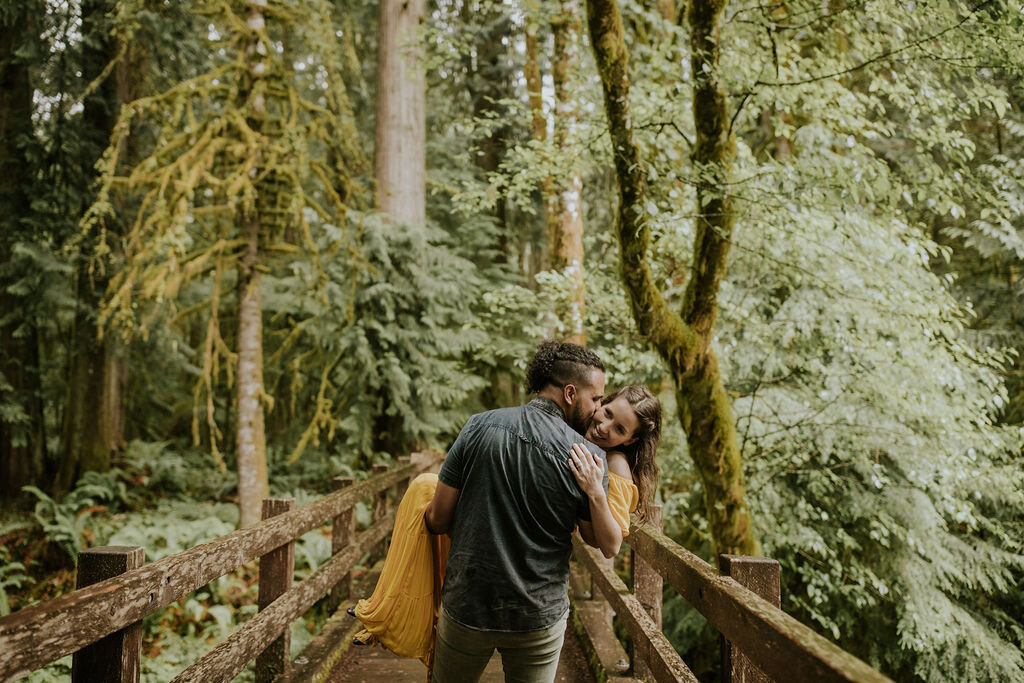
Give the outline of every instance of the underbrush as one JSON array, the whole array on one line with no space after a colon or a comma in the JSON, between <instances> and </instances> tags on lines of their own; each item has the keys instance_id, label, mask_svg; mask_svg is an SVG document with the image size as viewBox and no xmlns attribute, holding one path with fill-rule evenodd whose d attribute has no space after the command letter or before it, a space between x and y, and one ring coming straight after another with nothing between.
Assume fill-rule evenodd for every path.
<instances>
[{"instance_id":1,"label":"underbrush","mask_svg":"<svg viewBox=\"0 0 1024 683\"><path fill-rule=\"evenodd\" d=\"M143 546L147 564L234 531L238 525L234 474L220 472L207 453L173 449L170 444L133 442L118 465L105 473L88 473L59 502L36 488L25 489L35 498L34 510L5 512L0 521L0 616L73 590L77 554L85 548L103 545ZM143 620L142 681L168 681L257 612L258 572L255 561L218 578ZM315 457L288 469L271 460L272 496L294 497L300 507L327 493L332 476L353 474L350 468L337 457ZM331 556L330 526L305 533L295 544L295 581L301 581ZM328 616L322 607L315 606L292 626L293 657L308 643ZM27 681L68 681L71 665L70 655L30 675ZM357 525L369 524L370 510L361 504L356 507ZM252 680L252 667L237 680Z\"/></svg>"}]
</instances>

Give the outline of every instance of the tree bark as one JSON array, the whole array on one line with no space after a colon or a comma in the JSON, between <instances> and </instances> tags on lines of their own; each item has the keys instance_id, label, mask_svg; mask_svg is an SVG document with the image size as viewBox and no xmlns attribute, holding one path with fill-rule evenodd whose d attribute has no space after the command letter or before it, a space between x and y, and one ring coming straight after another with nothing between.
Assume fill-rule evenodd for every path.
<instances>
[{"instance_id":1,"label":"tree bark","mask_svg":"<svg viewBox=\"0 0 1024 683\"><path fill-rule=\"evenodd\" d=\"M414 47L418 38L416 32L424 17L424 0L381 0L379 7L377 91L374 177L376 182L375 202L378 208L395 220L413 225L424 225L425 219L425 78L416 58L420 51Z\"/></svg>"},{"instance_id":2,"label":"tree bark","mask_svg":"<svg viewBox=\"0 0 1024 683\"><path fill-rule=\"evenodd\" d=\"M25 232L21 222L31 213L27 188L33 174L23 147L33 134L32 121L32 88L28 62L17 52L36 30L31 3L23 2L0 16L0 217L0 267L10 262L13 246ZM0 419L0 498L9 499L19 494L22 486L40 484L44 467L45 447L41 380L39 369L38 330L34 322L21 317L0 326L0 404L20 404L22 417L10 420ZM0 310L4 316L21 309L21 303L6 290L10 283L6 275L0 281ZM22 333L15 336L14 331L19 322L25 322Z\"/></svg>"},{"instance_id":3,"label":"tree bark","mask_svg":"<svg viewBox=\"0 0 1024 683\"><path fill-rule=\"evenodd\" d=\"M547 118L544 113L542 93L543 87L537 52L539 25L536 19L528 15L526 19L525 32L525 59L524 74L527 86L529 107L531 114L531 126L532 138L539 143L545 143L547 139ZM556 229L558 217L552 176L550 174L542 181L541 194L544 215L544 234L548 242L547 248L535 248L531 245L530 254L532 258L530 265L529 282L533 288L536 273L550 268L550 237Z\"/></svg>"},{"instance_id":4,"label":"tree bark","mask_svg":"<svg viewBox=\"0 0 1024 683\"><path fill-rule=\"evenodd\" d=\"M623 37L622 20L615 0L587 0L589 31L602 83L620 195L617 219L621 273L638 329L666 361L675 385L679 416L688 441L689 451L705 487L705 503L715 554L754 555L760 551L745 500L745 488L733 413L711 345L720 282L724 274L734 218L727 189L733 150L724 95L718 81L718 27L725 0L692 0L687 14L691 35L694 110L697 132L693 164L715 178L698 187L697 209L698 219L693 258L694 274L688 283L681 315L669 309L654 281L646 255L650 239L646 213L647 184L632 133L629 103L628 55Z\"/></svg>"},{"instance_id":5,"label":"tree bark","mask_svg":"<svg viewBox=\"0 0 1024 683\"><path fill-rule=\"evenodd\" d=\"M244 251L238 264L238 351L236 437L240 526L247 527L260 522L263 499L269 495L264 418L261 287L261 278L259 270L261 225L259 207L263 197L257 197L257 201L242 218L241 237L244 243ZM259 46L265 33L265 19L260 5L254 2L249 5L247 24L257 35L246 53L250 63L249 86L246 90L250 127L259 133L266 111L263 78L266 66L262 57L267 48Z\"/></svg>"},{"instance_id":6,"label":"tree bark","mask_svg":"<svg viewBox=\"0 0 1024 683\"><path fill-rule=\"evenodd\" d=\"M578 164L572 161L567 175L555 181L553 191L555 221L550 224L550 261L553 270L564 272L571 281L571 294L567 309L561 316L568 329L567 341L582 345L586 344L584 331L585 287L583 275L583 249L582 182ZM557 149L562 158L573 160L578 159L578 72L580 64L581 25L577 0L561 0L558 14L553 22L555 56L552 70L555 89L556 103L555 133Z\"/></svg>"},{"instance_id":7,"label":"tree bark","mask_svg":"<svg viewBox=\"0 0 1024 683\"><path fill-rule=\"evenodd\" d=\"M79 307L72 327L69 349L68 383L61 433L60 463L53 490L58 495L69 490L84 471L106 471L122 440L120 429L122 422L121 385L124 374L119 356L114 354L112 338L101 339L96 324L94 312L99 306L107 281L103 275L86 276L83 265L79 265L76 290ZM111 35L108 14L114 7L112 0L88 0L82 2L83 59L82 80L91 83L116 55L117 46ZM117 77L108 77L83 102L84 135L89 146L87 168L93 165L107 145L121 104L126 101L119 98Z\"/></svg>"}]
</instances>

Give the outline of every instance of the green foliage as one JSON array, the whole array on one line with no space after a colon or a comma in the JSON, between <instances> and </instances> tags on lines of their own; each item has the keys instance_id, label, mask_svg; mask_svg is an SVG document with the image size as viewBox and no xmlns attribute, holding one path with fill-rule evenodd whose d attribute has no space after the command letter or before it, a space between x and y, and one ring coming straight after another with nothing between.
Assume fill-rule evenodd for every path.
<instances>
[{"instance_id":1,"label":"green foliage","mask_svg":"<svg viewBox=\"0 0 1024 683\"><path fill-rule=\"evenodd\" d=\"M171 442L147 442L136 440L129 443L125 455L125 460L135 469L140 470L139 484L152 493L174 496L187 494L197 500L212 501L221 500L236 487L237 481L217 468L207 453L192 449L184 449L172 446Z\"/></svg>"},{"instance_id":2,"label":"green foliage","mask_svg":"<svg viewBox=\"0 0 1024 683\"><path fill-rule=\"evenodd\" d=\"M928 270L932 259L945 253L930 237L943 215L962 216L966 199L992 206L990 235L1000 234L1004 250L1013 240L1003 220L1020 220L1011 202L994 190L993 171L970 172L974 147L970 127L990 103L1003 107L1007 95L982 72L942 68L931 56L969 55L1020 68L1019 41L1008 40L1020 21L986 22L974 11L941 3L906 16L893 7L884 31L873 30L883 6L845 9L840 23L810 5L779 10L805 18L789 27L787 17L753 15L753 6L736 6L722 38L725 87L736 96L737 156L729 192L739 211L728 278L722 288L715 345L734 403L746 465L748 496L766 553L783 563L785 607L873 664L900 678L928 680L1011 680L1022 670L1019 609L1012 606L1024 559L1020 533L1024 512L1020 466L1022 435L994 423L1008 396L999 373L1011 356L963 334L971 314L953 298L948 281ZM694 184L712 179L688 166L691 104L672 78L687 43L650 13L630 6L635 69L644 64L644 85L634 91L634 115L653 197L646 211L656 239L651 256L665 293L677 301L687 280ZM685 461L661 449L674 465L665 468L666 525L693 548L702 548L704 519L693 501L700 489ZM965 23L978 30L977 41L930 42L929 35ZM908 52L898 70L883 56L887 50ZM992 156L1003 189L1009 167ZM683 628L679 637L698 637Z\"/></svg>"},{"instance_id":3,"label":"green foliage","mask_svg":"<svg viewBox=\"0 0 1024 683\"><path fill-rule=\"evenodd\" d=\"M65 248L83 211L95 198L91 169L100 149L76 104L86 90L77 4L39 10L40 36L25 39L37 99L34 137L23 142L34 172L17 187L33 199L31 214L3 233L0 285L15 304L0 311L0 327L41 358L33 387L0 375L0 416L22 446L42 418L54 458L66 383L69 330L77 312L120 319L138 332L130 352L127 439L114 472L86 477L61 501L31 488L35 526L71 559L86 544L141 544L152 561L232 530L234 483L205 452L184 448L192 423L231 460L232 439L217 432L232 419L233 299L240 219L255 210L270 217L263 234L267 417L272 490L305 501L327 492L332 475L364 476L381 424L390 424L401 447L445 445L471 411L516 400L523 365L540 339L561 333L556 312L570 289L562 274L535 271L545 244L539 185L578 163L584 176L588 340L609 366L609 387L639 381L657 390L665 405L661 490L667 532L706 558L710 552L700 478L693 472L660 361L637 335L618 280L610 151L593 65L585 53L579 102L579 159L531 140L517 34L527 13L538 16L541 68L547 71L547 8L493 2L439 3L428 19L428 225L424 231L390 223L366 209L376 66L376 3L267 2L266 116L256 116L245 47L255 34L234 5L197 0L180 4L127 0L113 14L118 40L148 49L135 78L142 97L124 111L103 165L104 185L75 254ZM744 0L729 5L720 44L738 154L729 190L739 213L714 343L737 414L751 507L766 553L783 563L785 609L899 680L1016 680L1024 648L1022 450L1021 317L1024 197L1021 3L823 5L806 0L768 9ZM651 191L652 267L665 296L677 306L691 274L695 187L715 176L693 167L688 35L649 3L623 2L633 74L633 122ZM242 569L147 619L144 679L167 681L254 610L253 577ZM691 610L669 597L663 628L699 671L713 678L713 636ZM0 613L26 599L28 576L45 583L37 550L20 565L13 540L0 568ZM108 307L94 310L76 278L78 260L109 249L90 274L116 280ZM296 576L305 576L327 558L328 536L316 529L298 541ZM497 170L477 166L489 143L499 146ZM68 676L62 661L29 680ZM511 40L482 46L500 25ZM293 645L309 637L304 623L295 624Z\"/></svg>"},{"instance_id":4,"label":"green foliage","mask_svg":"<svg viewBox=\"0 0 1024 683\"><path fill-rule=\"evenodd\" d=\"M320 376L314 385L317 414L290 461L311 441L315 446L322 432L331 437L336 430L345 449L366 458L373 453L377 417L383 415L400 419L401 433L392 435L397 444L437 444L441 436L451 436L468 416L463 403L481 384L481 380L466 371L462 356L482 338L471 326L473 305L484 285L474 265L459 253L445 233L386 221L379 215L351 211L351 231L359 236L349 249L359 249L355 259L350 251L331 251L321 262L327 278L322 297L306 297L297 302L287 293L304 290L304 279L316 276L310 269L296 265L296 275L268 286L268 305L288 301L287 314L302 321L300 328L313 351L308 361L298 354L289 368L292 378L291 397L301 396L304 364L319 369ZM325 234L332 240L341 240L343 232L325 225Z\"/></svg>"},{"instance_id":5,"label":"green foliage","mask_svg":"<svg viewBox=\"0 0 1024 683\"><path fill-rule=\"evenodd\" d=\"M226 384L231 386L235 356L221 330L222 308L231 291L226 282L236 270L246 247L239 225L257 221L261 267L271 268L305 249L314 270L322 277L311 221L342 223L354 188L349 175L362 169L363 160L348 130L349 108L332 52L321 49L331 43L327 4L270 2L260 10L265 21L247 22L239 10L222 3L197 0L192 9L208 19L212 63L208 70L174 84L161 93L141 98L123 109L100 167L101 182L98 197L82 220L83 236L98 241L92 257L101 259L113 254L107 223L118 220L118 207L128 202L133 208L123 244L125 262L112 276L108 298L100 314L100 325L114 322L144 337L156 316L168 310L177 316L180 291L194 281L205 285L208 296L182 313L189 315L202 314L207 323L201 351L201 372L194 391L197 406L205 394L206 432L214 453L219 458L220 429L217 425L214 394L223 363ZM151 144L141 162L124 158L125 143L141 125L153 129ZM143 5L123 3L119 31L129 40ZM307 50L304 61L290 61L285 57L300 47ZM193 421L193 438L200 439L199 416Z\"/></svg>"},{"instance_id":6,"label":"green foliage","mask_svg":"<svg viewBox=\"0 0 1024 683\"><path fill-rule=\"evenodd\" d=\"M78 553L85 547L84 540L90 517L97 509L111 510L130 505L138 494L128 489L122 478L123 472L116 468L104 473L86 472L73 489L58 502L34 486L26 486L24 490L36 497L34 517L49 541L56 544L66 553L73 563L77 564Z\"/></svg>"},{"instance_id":7,"label":"green foliage","mask_svg":"<svg viewBox=\"0 0 1024 683\"><path fill-rule=\"evenodd\" d=\"M0 545L0 554L5 555L5 563L0 566L0 618L9 615L11 610L7 589L12 587L21 588L34 581L29 576L25 574L26 568L22 562L13 562L9 561L10 556L5 547Z\"/></svg>"}]
</instances>

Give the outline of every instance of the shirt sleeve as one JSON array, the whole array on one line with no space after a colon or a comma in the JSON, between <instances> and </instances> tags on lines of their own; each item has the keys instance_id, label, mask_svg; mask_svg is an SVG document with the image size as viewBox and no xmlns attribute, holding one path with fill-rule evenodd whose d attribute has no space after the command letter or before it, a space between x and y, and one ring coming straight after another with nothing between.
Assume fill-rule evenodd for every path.
<instances>
[{"instance_id":1,"label":"shirt sleeve","mask_svg":"<svg viewBox=\"0 0 1024 683\"><path fill-rule=\"evenodd\" d=\"M470 433L474 430L476 419L474 414L460 432L455 442L449 450L438 475L439 481L453 488L462 490L466 465L471 437Z\"/></svg>"}]
</instances>

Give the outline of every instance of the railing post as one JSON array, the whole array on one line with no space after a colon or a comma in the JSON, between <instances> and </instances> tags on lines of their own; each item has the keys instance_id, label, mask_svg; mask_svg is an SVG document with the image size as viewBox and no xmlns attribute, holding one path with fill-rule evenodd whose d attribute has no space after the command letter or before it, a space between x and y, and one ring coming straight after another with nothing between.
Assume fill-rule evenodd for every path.
<instances>
[{"instance_id":1,"label":"railing post","mask_svg":"<svg viewBox=\"0 0 1024 683\"><path fill-rule=\"evenodd\" d=\"M631 560L632 582L634 595L654 622L660 631L662 625L662 605L663 579L656 569L634 551L631 551ZM646 662L633 651L631 655L633 666L634 677L643 680L653 680L653 676ZM649 505L646 524L661 532L663 526L662 513L662 505Z\"/></svg>"},{"instance_id":2,"label":"railing post","mask_svg":"<svg viewBox=\"0 0 1024 683\"><path fill-rule=\"evenodd\" d=\"M412 476L403 479L397 483L395 487L396 497L396 505L402 500L411 482ZM411 463L411 456L402 456L398 458L398 466L403 467Z\"/></svg>"},{"instance_id":3,"label":"railing post","mask_svg":"<svg viewBox=\"0 0 1024 683\"><path fill-rule=\"evenodd\" d=\"M720 574L730 577L743 586L777 607L781 605L780 568L778 561L768 558L720 554L719 559ZM723 679L724 683L771 683L771 679L758 668L723 636L721 640L721 652Z\"/></svg>"},{"instance_id":4,"label":"railing post","mask_svg":"<svg viewBox=\"0 0 1024 683\"><path fill-rule=\"evenodd\" d=\"M258 606L260 610L267 608L271 603L291 587L294 573L294 541L290 541L260 557L259 564L259 585ZM255 680L259 683L266 683L285 673L290 661L290 628L286 628L283 634L271 643L256 659ZM267 498L263 500L261 518L265 520L295 509L295 498Z\"/></svg>"},{"instance_id":5,"label":"railing post","mask_svg":"<svg viewBox=\"0 0 1024 683\"><path fill-rule=\"evenodd\" d=\"M388 492L385 488L375 496L372 513L372 519L375 523L387 515L387 504ZM389 471L389 466L382 464L376 464L372 466L372 471L374 476L380 475ZM387 539L383 539L375 548L380 554L382 558L386 556L388 548L388 544Z\"/></svg>"},{"instance_id":6,"label":"railing post","mask_svg":"<svg viewBox=\"0 0 1024 683\"><path fill-rule=\"evenodd\" d=\"M131 683L140 681L141 641L141 620L73 653L72 668L72 682L77 683L97 681L120 683ZM145 550L141 547L107 546L87 549L80 552L78 558L76 589L80 589L142 566L145 562ZM112 602L111 609L113 614L114 607Z\"/></svg>"},{"instance_id":7,"label":"railing post","mask_svg":"<svg viewBox=\"0 0 1024 683\"><path fill-rule=\"evenodd\" d=\"M354 535L354 519L353 508L350 506L332 519L332 556L337 554L348 546ZM340 605L351 597L351 572L349 572L332 588L328 602L328 611L332 613L337 610ZM332 481L332 489L336 491L354 485L354 477L334 477Z\"/></svg>"}]
</instances>

